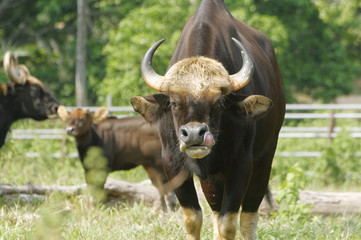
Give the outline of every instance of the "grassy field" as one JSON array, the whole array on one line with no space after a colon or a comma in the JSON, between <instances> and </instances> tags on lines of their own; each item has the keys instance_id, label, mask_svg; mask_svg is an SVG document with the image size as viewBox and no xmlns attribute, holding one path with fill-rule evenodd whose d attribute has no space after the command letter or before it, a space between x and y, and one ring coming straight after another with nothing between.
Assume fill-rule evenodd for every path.
<instances>
[{"instance_id":1,"label":"grassy field","mask_svg":"<svg viewBox=\"0 0 361 240\"><path fill-rule=\"evenodd\" d=\"M278 151L322 151L322 158L275 158L270 183L271 189L280 193L278 200L291 202L293 207L281 210L269 216L261 216L259 222L257 230L257 239L361 239L361 215L357 214L350 216L312 216L308 207L296 203L297 199L298 189L307 189L347 191L361 191L360 158L352 154L356 151L360 151L360 141L349 138L345 132L331 143L321 139L280 139ZM183 226L182 213L179 208L169 215L140 203L128 205L118 202L110 205L96 204L89 195L73 196L66 196L54 193L45 198L34 201L30 203L18 201L7 202L4 197L0 196L0 239L126 239L142 240L155 239L185 239L185 230ZM78 158L67 158L56 159L51 157L52 153L62 151L61 140L7 140L6 144L0 151L0 183L15 185L23 185L29 182L41 185L71 185L84 183L84 174ZM137 168L133 170L111 173L111 177L131 182L139 182L148 178L142 168ZM202 201L203 217L202 239L212 239L212 230L211 211L206 203ZM24 121L19 122L12 128L61 128L61 122L52 120L44 122ZM74 142L72 138L67 138L66 153L75 152ZM41 156L37 158L24 158L26 152L40 152ZM291 192L285 189L292 186ZM237 239L241 238L238 231ZM352 125L361 124L357 122Z\"/></svg>"},{"instance_id":2,"label":"grassy field","mask_svg":"<svg viewBox=\"0 0 361 240\"><path fill-rule=\"evenodd\" d=\"M170 239L185 239L185 231L183 227L181 210L176 210L173 214L165 215L141 204L134 204L130 206L120 204L116 206L95 205L85 196L66 198L62 196L51 195L43 202L28 204L17 203L10 206L2 205L0 213L0 239L125 239L129 240ZM361 239L361 216L346 216L330 217L312 216L305 214L295 214L291 216L283 214L268 217L262 216L259 221L257 233L258 239L318 239L322 240L327 239L331 240L338 239ZM204 222L202 230L202 239L212 239L212 233L211 214L209 209L203 202L204 216ZM240 239L239 231L236 239Z\"/></svg>"}]
</instances>

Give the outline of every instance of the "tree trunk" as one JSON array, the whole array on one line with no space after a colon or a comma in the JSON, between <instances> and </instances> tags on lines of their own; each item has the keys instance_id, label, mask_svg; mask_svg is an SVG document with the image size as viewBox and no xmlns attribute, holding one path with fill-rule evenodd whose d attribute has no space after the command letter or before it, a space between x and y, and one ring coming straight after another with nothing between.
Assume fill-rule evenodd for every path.
<instances>
[{"instance_id":1,"label":"tree trunk","mask_svg":"<svg viewBox=\"0 0 361 240\"><path fill-rule=\"evenodd\" d=\"M14 5L12 0L2 0L0 4L0 17L2 17L2 15L3 15L5 11L11 11L9 10L12 6L13 5Z\"/></svg>"},{"instance_id":2,"label":"tree trunk","mask_svg":"<svg viewBox=\"0 0 361 240\"><path fill-rule=\"evenodd\" d=\"M87 25L86 22L86 11L87 7L86 4L86 0L77 0L77 35L76 58L76 74L75 78L76 84L76 106L87 106L87 97L86 76L86 55L87 57L86 46Z\"/></svg>"}]
</instances>

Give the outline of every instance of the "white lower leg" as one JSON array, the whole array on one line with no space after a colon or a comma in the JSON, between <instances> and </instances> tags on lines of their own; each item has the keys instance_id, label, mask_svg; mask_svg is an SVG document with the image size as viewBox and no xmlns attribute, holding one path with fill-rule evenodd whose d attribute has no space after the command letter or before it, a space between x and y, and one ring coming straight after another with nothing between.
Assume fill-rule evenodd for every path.
<instances>
[{"instance_id":1,"label":"white lower leg","mask_svg":"<svg viewBox=\"0 0 361 240\"><path fill-rule=\"evenodd\" d=\"M202 211L200 210L196 210L188 208L182 208L183 210L184 218L184 222L187 233L187 239L190 240L198 240L200 239L200 235L202 223Z\"/></svg>"},{"instance_id":2,"label":"white lower leg","mask_svg":"<svg viewBox=\"0 0 361 240\"><path fill-rule=\"evenodd\" d=\"M216 240L221 240L218 229L218 222L219 212L213 211L212 220L213 218L213 239Z\"/></svg>"},{"instance_id":3,"label":"white lower leg","mask_svg":"<svg viewBox=\"0 0 361 240\"><path fill-rule=\"evenodd\" d=\"M218 218L218 229L220 237L220 239L225 240L234 240L236 234L237 224L237 213L228 213Z\"/></svg>"},{"instance_id":4,"label":"white lower leg","mask_svg":"<svg viewBox=\"0 0 361 240\"><path fill-rule=\"evenodd\" d=\"M241 213L240 222L240 226L242 234L245 240L254 240L255 238L256 228L258 220L258 213L256 212L243 212Z\"/></svg>"}]
</instances>

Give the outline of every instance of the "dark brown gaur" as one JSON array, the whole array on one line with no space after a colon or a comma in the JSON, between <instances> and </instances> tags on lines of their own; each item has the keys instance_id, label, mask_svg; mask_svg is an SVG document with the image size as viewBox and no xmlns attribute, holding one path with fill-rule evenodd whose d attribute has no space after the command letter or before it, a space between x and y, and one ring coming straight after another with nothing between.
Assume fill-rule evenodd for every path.
<instances>
[{"instance_id":1,"label":"dark brown gaur","mask_svg":"<svg viewBox=\"0 0 361 240\"><path fill-rule=\"evenodd\" d=\"M161 201L165 210L169 210L173 208L175 204L175 197L173 192L169 189L162 164L161 151L161 146L156 126L149 124L141 117L130 117L118 119L113 117L107 118L109 112L107 108L103 107L98 108L93 114L86 110L78 108L68 112L64 106L60 106L58 110L58 115L67 125L66 130L67 134L74 137L81 162L83 166L86 177L89 170L84 163L84 160L88 151L92 147L98 147L102 149L104 155L107 160L107 173L120 170L129 170L139 166L143 166L153 184L158 190L161 196ZM102 188L106 180L106 176L101 185Z\"/></svg>"},{"instance_id":2,"label":"dark brown gaur","mask_svg":"<svg viewBox=\"0 0 361 240\"><path fill-rule=\"evenodd\" d=\"M7 51L4 56L3 62L4 70L10 81L8 84L0 83L0 149L4 144L6 135L12 123L20 119L29 118L36 120L44 120L50 118L57 117L57 109L60 105L60 103L39 79L31 75L29 69L24 65L19 65L17 57L12 52Z\"/></svg>"},{"instance_id":3,"label":"dark brown gaur","mask_svg":"<svg viewBox=\"0 0 361 240\"><path fill-rule=\"evenodd\" d=\"M284 119L285 109L285 98L282 85L282 78L273 47L265 35L233 17L222 0L203 0L198 8L185 25L165 76L161 76L152 69L152 59L155 51L164 40L160 40L151 47L144 56L141 66L142 77L150 87L161 93L148 96L131 98L134 110L140 113L147 121L158 124L162 148L163 163L168 179L172 179L181 173L188 172L189 177L180 184L173 187L184 213L186 230L188 239L199 239L202 222L202 214L193 180L193 174L198 175L205 197L213 212L214 228L214 239L234 239L236 235L238 217L242 234L245 239L255 239L259 206L267 190L271 167L278 140L278 134Z\"/></svg>"}]
</instances>

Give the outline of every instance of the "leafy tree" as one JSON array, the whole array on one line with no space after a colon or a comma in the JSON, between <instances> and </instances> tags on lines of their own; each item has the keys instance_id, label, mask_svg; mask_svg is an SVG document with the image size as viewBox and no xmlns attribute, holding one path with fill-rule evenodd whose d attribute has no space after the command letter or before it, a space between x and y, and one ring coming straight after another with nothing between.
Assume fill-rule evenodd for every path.
<instances>
[{"instance_id":1,"label":"leafy tree","mask_svg":"<svg viewBox=\"0 0 361 240\"><path fill-rule=\"evenodd\" d=\"M107 94L112 94L114 104L119 105L129 105L129 97L137 95L146 95L152 93L151 89L145 84L141 77L140 70L140 63L144 54L151 45L162 38L167 38L167 40L158 50L154 60L154 67L160 74L164 74L179 38L181 31L186 20L195 9L195 5L189 2L180 0L160 1L145 1L141 7L133 9L119 24L117 29L110 31L109 38L109 42L104 49L104 53L107 57L107 74L102 84L102 88L99 88L98 95L104 100Z\"/></svg>"},{"instance_id":2,"label":"leafy tree","mask_svg":"<svg viewBox=\"0 0 361 240\"><path fill-rule=\"evenodd\" d=\"M350 50L354 48L353 44L345 42L344 32L346 25L341 25L337 26L336 22L328 21L321 15L328 15L324 12L331 12L339 14L341 12L332 10L334 5L340 2L347 2L340 0L317 0L313 1L309 0L282 0L278 1L258 0L254 0L257 12L278 17L287 30L289 44L278 57L285 82L292 89L291 94L293 95L298 92L304 92L314 98L327 102L342 94L347 94L353 89L353 81L361 74L360 67L360 62L350 55ZM354 17L360 4L357 0L346 1L351 3ZM292 96L288 95L288 101L292 100ZM358 34L351 34L355 38Z\"/></svg>"},{"instance_id":3,"label":"leafy tree","mask_svg":"<svg viewBox=\"0 0 361 240\"><path fill-rule=\"evenodd\" d=\"M75 74L76 25L77 9L76 1L70 0L65 0L61 1L55 0L15 0L5 1L0 4L0 43L2 56L8 50L14 50L20 57L19 61L28 66L33 75L41 79L63 104L70 105L75 105L75 86L74 82ZM88 0L88 16L87 25L90 33L87 42L88 59L87 60L87 81L89 104L99 104L98 99L93 89L98 89L105 74L105 57L102 53L102 49L108 39L105 28L116 26L121 18L126 15L128 11L138 5L140 1L108 0ZM0 81L5 82L8 80L5 74L0 74Z\"/></svg>"},{"instance_id":4,"label":"leafy tree","mask_svg":"<svg viewBox=\"0 0 361 240\"><path fill-rule=\"evenodd\" d=\"M75 44L74 34L76 29L74 24L76 17L76 2L69 0L61 1L61 5L57 0L39 0L35 1L25 0L13 0L6 6L6 10L0 16L0 35L4 37L1 39L2 55L8 50L15 51L20 57L19 61L24 64L27 65L32 74L42 80L56 95L61 100L66 103L70 103L66 99L73 94L73 89L68 87L74 78L69 72L72 72L74 63L72 59L67 56L74 56ZM2 75L3 82L8 79Z\"/></svg>"},{"instance_id":5,"label":"leafy tree","mask_svg":"<svg viewBox=\"0 0 361 240\"><path fill-rule=\"evenodd\" d=\"M226 4L234 16L265 33L271 39L276 51L283 76L288 102L296 101L298 94L304 93L316 100L327 102L340 95L349 93L353 87L353 80L360 76L360 60L354 49L359 48L355 40L359 39L360 31L353 31L349 34L343 34L351 25L355 28L360 25L354 20L359 18L359 3L355 0L350 1L344 0L282 0L278 1L262 0L247 0L243 1L225 0ZM108 56L107 73L104 84L105 88L100 89L98 93L104 98L107 92L115 96L115 104L128 104L128 98L133 95L148 94L150 90L142 82L139 69L141 58L149 46L162 37L171 37L171 41L167 40L157 52L155 68L159 67L159 72L165 71L181 30L187 18L193 13L199 2L178 2L162 3L154 0L148 5L143 4L141 8L135 9L119 23L119 28L110 32L110 40L105 49L104 53ZM339 12L330 2L348 4L341 14L339 18L335 18ZM164 25L165 20L171 16L174 20ZM166 54L162 55L165 48ZM183 6L182 10L177 8ZM154 34L160 36L155 38Z\"/></svg>"},{"instance_id":6,"label":"leafy tree","mask_svg":"<svg viewBox=\"0 0 361 240\"><path fill-rule=\"evenodd\" d=\"M296 101L298 93L305 93L314 99L326 102L333 100L336 96L349 93L353 88L353 81L361 76L361 24L361 2L357 0L281 0L277 1L267 0L224 0L234 16L265 33L271 40L275 48L283 76L288 102ZM165 72L185 22L198 6L201 0L182 1L178 0L163 1L159 0L88 0L87 79L88 101L90 105L104 104L107 94L113 94L114 104L127 105L130 96L149 94L153 91L143 83L140 74L140 62L146 50L156 41L162 38L167 38L155 55L155 68L160 74ZM57 98L67 105L75 105L75 88L74 79L75 75L76 19L76 0L3 0L0 4L0 43L2 56L8 49L14 50L19 54L21 63L27 64L33 75L44 81L48 88L54 92ZM0 82L8 81L5 74L0 74Z\"/></svg>"}]
</instances>

